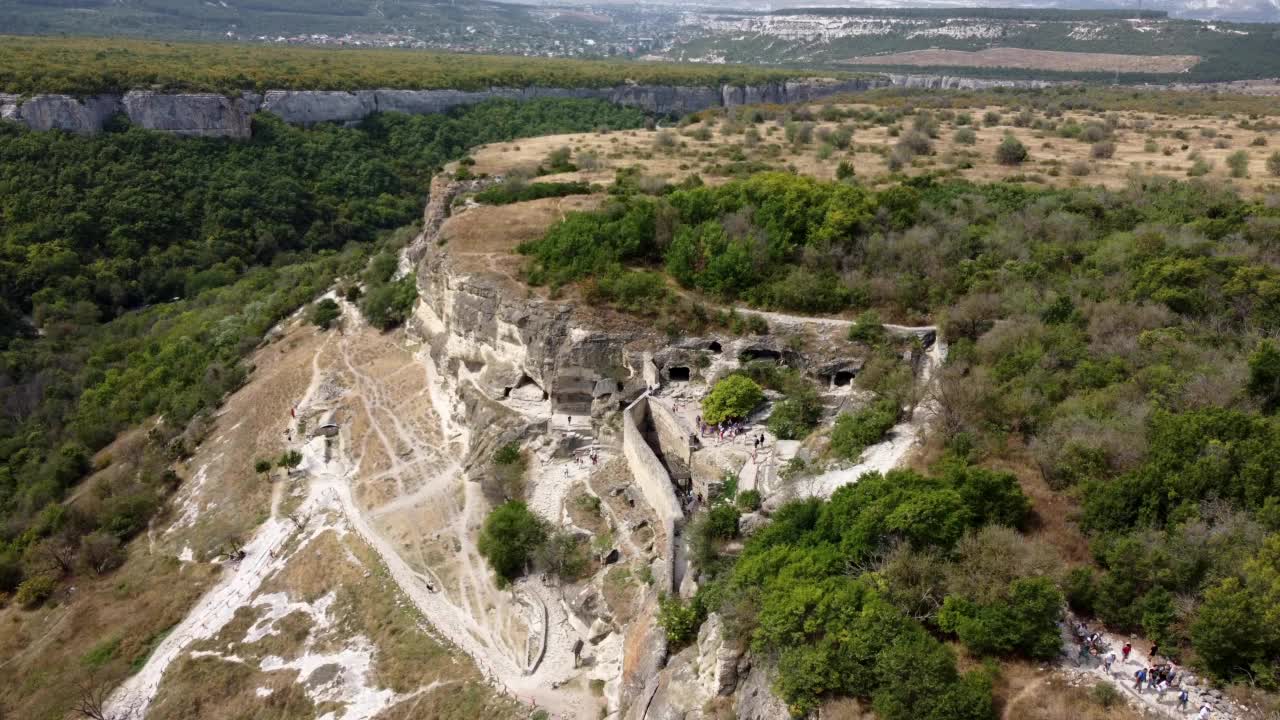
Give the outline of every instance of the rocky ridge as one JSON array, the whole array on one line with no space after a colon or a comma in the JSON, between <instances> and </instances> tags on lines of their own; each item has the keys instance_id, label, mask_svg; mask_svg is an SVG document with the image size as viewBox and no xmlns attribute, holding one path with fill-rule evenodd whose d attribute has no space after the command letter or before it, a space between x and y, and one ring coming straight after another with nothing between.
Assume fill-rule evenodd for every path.
<instances>
[{"instance_id":1,"label":"rocky ridge","mask_svg":"<svg viewBox=\"0 0 1280 720\"><path fill-rule=\"evenodd\" d=\"M0 93L0 117L23 123L33 130L55 129L86 134L100 133L112 117L122 112L133 123L145 128L187 135L248 138L251 116L258 111L273 113L287 122L304 125L325 122L354 123L378 111L425 115L491 99L528 100L540 98L598 99L659 114L682 114L710 108L744 104L797 102L889 85L878 76L845 80L819 79L767 83L762 85L705 87L627 84L603 88L496 87L478 91L376 89L351 91L270 90L262 94L246 92L237 97L206 93L169 94L136 90L120 95L101 95L79 98L68 95L46 94L24 97Z\"/></svg>"},{"instance_id":2,"label":"rocky ridge","mask_svg":"<svg viewBox=\"0 0 1280 720\"><path fill-rule=\"evenodd\" d=\"M246 92L234 97L212 93L165 93L135 90L119 95L99 95L81 98L62 94L44 94L27 97L0 93L0 117L19 122L34 130L60 130L84 134L100 133L115 116L124 115L136 126L187 136L246 138L251 134L251 117L258 112L271 113L290 123L305 125L326 122L353 124L377 112L431 114L492 99L529 100L540 98L598 99L656 114L679 115L711 108L768 103L781 105L886 87L941 89L983 89L995 87L1036 88L1051 84L1037 81L1003 81L944 76L891 74L842 80L816 78L754 85L680 86L627 84L600 88L497 87L476 91L441 89L406 90L378 89L351 91L270 90L262 94Z\"/></svg>"}]
</instances>

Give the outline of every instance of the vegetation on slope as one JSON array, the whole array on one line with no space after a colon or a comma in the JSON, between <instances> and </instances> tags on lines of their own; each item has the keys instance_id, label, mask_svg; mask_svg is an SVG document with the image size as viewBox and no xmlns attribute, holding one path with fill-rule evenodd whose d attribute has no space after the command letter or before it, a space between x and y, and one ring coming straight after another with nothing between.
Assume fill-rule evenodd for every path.
<instances>
[{"instance_id":1,"label":"vegetation on slope","mask_svg":"<svg viewBox=\"0 0 1280 720\"><path fill-rule=\"evenodd\" d=\"M976 551L996 544L1015 552L1021 543L1010 529L1022 526L1029 506L1013 476L953 464L934 478L906 470L864 475L858 483L841 488L827 501L813 499L789 502L773 514L771 523L748 539L739 558L694 550L706 580L690 603L667 600L659 619L673 644L690 640L707 611L721 612L728 632L760 653L776 657L779 674L774 687L797 717L812 712L824 698L844 695L869 699L878 716L887 720L917 718L976 720L992 718L991 676L983 670L960 674L953 654L935 635L958 627L962 641L975 651L1043 658L1055 656L1062 596L1049 578L1028 576L1018 563L964 582L981 558ZM736 511L724 503L692 524L693 547L727 540L737 533ZM930 564L932 577L955 576L954 584L934 597L914 595L901 581L910 576L907 567ZM733 522L714 522L718 514L727 514Z\"/></svg>"},{"instance_id":2,"label":"vegetation on slope","mask_svg":"<svg viewBox=\"0 0 1280 720\"><path fill-rule=\"evenodd\" d=\"M453 54L434 52L361 49L332 49L111 39L0 36L0 91L20 93L108 93L133 89L194 90L233 93L274 89L341 90L382 88L483 90L492 87L596 87L635 83L692 86L763 83L812 74L801 71L765 70L743 66L642 63Z\"/></svg>"},{"instance_id":3,"label":"vegetation on slope","mask_svg":"<svg viewBox=\"0 0 1280 720\"><path fill-rule=\"evenodd\" d=\"M742 299L768 307L837 311L871 305L891 317L909 320L941 315L951 350L940 381L938 426L952 455L971 461L1003 459L1036 466L1051 487L1079 498L1096 565L1057 579L1077 610L1095 613L1113 629L1148 633L1170 654L1224 679L1245 679L1264 687L1280 687L1280 637L1261 629L1261 619L1274 616L1275 533L1280 532L1280 416L1280 352L1265 337L1280 330L1280 210L1266 200L1248 201L1212 182L1135 178L1121 191L1096 188L1038 189L1007 183L981 185L919 176L879 191L775 173L708 188L693 182L644 194L632 186L599 212L572 215L525 248L533 281L561 283L602 278L665 274L718 300ZM842 442L854 450L894 416L843 420ZM951 610L981 619L989 612L976 600ZM973 628L954 614L944 625L964 638ZM800 297L774 288L803 282L808 290Z\"/></svg>"},{"instance_id":4,"label":"vegetation on slope","mask_svg":"<svg viewBox=\"0 0 1280 720\"><path fill-rule=\"evenodd\" d=\"M247 142L187 139L125 127L98 137L29 132L12 125L0 125L0 270L7 278L0 299L0 594L15 591L26 578L57 577L77 568L68 558L92 554L88 539L103 531L120 542L137 533L177 478L160 472L123 487L107 488L91 514L83 515L59 502L90 468L89 456L125 428L155 415L165 417L157 437L167 442L243 382L248 369L239 362L275 323L312 299L338 276L359 277L370 245L390 230L411 223L419 216L430 174L473 144L535 134L638 125L641 114L598 102L551 100L528 103L492 102L438 116L375 116L356 129L326 126L304 131L265 116L256 120L254 138ZM413 285L393 281L381 262L363 276L370 291L363 308L380 326L394 325L412 301Z\"/></svg>"}]
</instances>

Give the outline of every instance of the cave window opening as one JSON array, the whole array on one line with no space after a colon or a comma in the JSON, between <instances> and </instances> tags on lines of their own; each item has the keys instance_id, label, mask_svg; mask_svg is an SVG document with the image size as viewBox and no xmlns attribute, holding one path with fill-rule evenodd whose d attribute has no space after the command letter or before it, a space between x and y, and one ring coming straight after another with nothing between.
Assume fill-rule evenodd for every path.
<instances>
[{"instance_id":1,"label":"cave window opening","mask_svg":"<svg viewBox=\"0 0 1280 720\"><path fill-rule=\"evenodd\" d=\"M777 351L768 349L748 349L741 352L740 360L746 362L761 360L771 360L776 361L781 360L781 353Z\"/></svg>"},{"instance_id":2,"label":"cave window opening","mask_svg":"<svg viewBox=\"0 0 1280 720\"><path fill-rule=\"evenodd\" d=\"M672 382L689 382L691 375L689 367L678 366L676 367L671 367L669 371L669 377Z\"/></svg>"},{"instance_id":3,"label":"cave window opening","mask_svg":"<svg viewBox=\"0 0 1280 720\"><path fill-rule=\"evenodd\" d=\"M838 387L845 387L850 386L854 377L854 373L851 371L837 371L833 378L833 384Z\"/></svg>"},{"instance_id":4,"label":"cave window opening","mask_svg":"<svg viewBox=\"0 0 1280 720\"><path fill-rule=\"evenodd\" d=\"M722 344L718 341L713 341L708 345L707 349L709 352L718 354L722 352Z\"/></svg>"}]
</instances>

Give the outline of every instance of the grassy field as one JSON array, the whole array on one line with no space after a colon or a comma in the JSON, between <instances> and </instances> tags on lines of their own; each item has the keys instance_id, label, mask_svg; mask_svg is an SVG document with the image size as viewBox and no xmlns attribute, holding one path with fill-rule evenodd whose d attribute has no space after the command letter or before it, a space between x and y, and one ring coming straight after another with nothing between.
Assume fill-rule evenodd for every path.
<instances>
[{"instance_id":1,"label":"grassy field","mask_svg":"<svg viewBox=\"0 0 1280 720\"><path fill-rule=\"evenodd\" d=\"M786 169L821 179L833 179L844 162L864 186L890 185L905 176L938 173L982 182L1009 180L1052 186L1097 185L1119 189L1135 174L1179 178L1198 177L1229 183L1247 194L1267 192L1280 184L1266 162L1280 147L1280 127L1229 115L1178 115L1132 111L1040 111L1017 105L981 105L965 110L916 111L861 103L814 106L789 117L782 115L754 122L740 120L747 115L704 113L701 121L676 129L548 136L486 146L475 152L473 172L495 174L528 172L558 148L567 147L576 158L587 158L576 172L538 178L542 181L609 183L618 169L636 166L646 175L676 183L693 174L712 184L760 170ZM1016 137L1028 150L1028 160L1012 166L996 162L996 149L1006 136ZM928 140L928 150L906 156L898 149L918 125ZM839 127L853 134L843 150L830 142ZM555 201L504 207L512 215ZM1244 158L1242 172L1228 164L1232 155Z\"/></svg>"},{"instance_id":2,"label":"grassy field","mask_svg":"<svg viewBox=\"0 0 1280 720\"><path fill-rule=\"evenodd\" d=\"M0 91L19 93L51 92L80 93L118 92L135 88L229 92L274 89L448 88L472 91L493 86L514 87L541 86L605 86L629 82L671 85L712 86L724 83L751 84L813 74L801 71L765 70L743 66L717 66L667 63L635 63L453 54L418 51L259 46L237 44L179 43L140 40L0 36Z\"/></svg>"}]
</instances>

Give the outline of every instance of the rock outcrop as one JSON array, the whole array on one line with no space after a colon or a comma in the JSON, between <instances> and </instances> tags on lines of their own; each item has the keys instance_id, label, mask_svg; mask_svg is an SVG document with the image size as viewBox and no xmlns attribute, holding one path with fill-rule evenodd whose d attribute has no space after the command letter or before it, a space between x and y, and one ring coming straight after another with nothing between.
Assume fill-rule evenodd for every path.
<instances>
[{"instance_id":1,"label":"rock outcrop","mask_svg":"<svg viewBox=\"0 0 1280 720\"><path fill-rule=\"evenodd\" d=\"M846 80L816 79L768 83L759 85L685 86L626 84L609 87L556 88L552 87L507 88L499 87L476 91L441 89L408 90L378 89L351 91L268 90L262 97L249 92L237 97L206 93L169 94L146 91L78 98L67 95L39 95L24 99L14 95L0 95L0 117L21 122L36 130L61 130L85 134L99 133L113 115L124 113L134 125L182 135L245 138L251 133L251 116L258 111L269 112L290 123L308 125L325 122L353 124L379 111L426 115L492 99L528 100L553 97L603 100L657 114L679 115L710 108L749 104L802 102L890 85L889 79L874 76Z\"/></svg>"},{"instance_id":2,"label":"rock outcrop","mask_svg":"<svg viewBox=\"0 0 1280 720\"><path fill-rule=\"evenodd\" d=\"M123 109L132 124L151 129L161 129L178 135L243 138L250 136L252 115L260 106L260 97L250 94L235 98L210 93L174 95L143 91L131 91L123 96Z\"/></svg>"},{"instance_id":3,"label":"rock outcrop","mask_svg":"<svg viewBox=\"0 0 1280 720\"><path fill-rule=\"evenodd\" d=\"M1041 89L1065 83L1053 81L1033 80L1012 80L988 79L926 74L887 74L886 78L893 87L916 89L945 90L982 90L999 88L1018 89Z\"/></svg>"}]
</instances>

